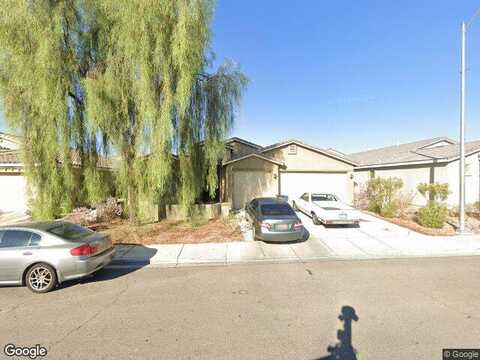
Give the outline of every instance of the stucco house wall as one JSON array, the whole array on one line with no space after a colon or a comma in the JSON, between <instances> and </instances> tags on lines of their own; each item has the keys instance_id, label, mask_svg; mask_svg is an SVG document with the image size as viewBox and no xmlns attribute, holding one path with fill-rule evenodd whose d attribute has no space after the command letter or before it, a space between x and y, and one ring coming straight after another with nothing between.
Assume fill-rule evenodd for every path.
<instances>
[{"instance_id":1,"label":"stucco house wall","mask_svg":"<svg viewBox=\"0 0 480 360\"><path fill-rule=\"evenodd\" d=\"M480 170L478 153L465 157L466 170L465 173L465 200L466 204L472 204L480 200ZM452 206L458 206L459 200L459 160L456 160L449 163L446 168L450 192L451 192L448 198L447 203Z\"/></svg>"},{"instance_id":2,"label":"stucco house wall","mask_svg":"<svg viewBox=\"0 0 480 360\"><path fill-rule=\"evenodd\" d=\"M413 196L412 204L422 206L426 204L426 199L418 192L417 188L420 183L431 183L435 182L444 183L448 181L446 164L438 164L434 166L430 164L426 165L409 165L394 167L388 167L368 169L359 169L354 172L355 186L355 192L364 191L369 180L372 176L383 178L400 178L403 182L402 193L409 196Z\"/></svg>"},{"instance_id":3,"label":"stucco house wall","mask_svg":"<svg viewBox=\"0 0 480 360\"><path fill-rule=\"evenodd\" d=\"M263 152L266 155L284 163L288 171L322 171L326 172L330 171L335 172L353 172L353 165L346 163L334 158L322 154L298 145L296 147L296 154L290 154L288 145L282 147Z\"/></svg>"},{"instance_id":4,"label":"stucco house wall","mask_svg":"<svg viewBox=\"0 0 480 360\"><path fill-rule=\"evenodd\" d=\"M276 160L284 163L285 167L280 169L281 173L295 172L316 173L344 173L347 184L347 195L344 200L348 203L353 203L354 191L354 181L353 176L354 166L351 164L304 147L299 145L296 146L296 153L292 154L288 145L282 147L263 152L264 154L275 159ZM322 191L321 187L319 186L318 191Z\"/></svg>"},{"instance_id":5,"label":"stucco house wall","mask_svg":"<svg viewBox=\"0 0 480 360\"><path fill-rule=\"evenodd\" d=\"M225 166L222 181L225 186L222 201L232 203L233 207L237 208L238 199L234 199L234 192L236 191L237 195L242 192L255 191L258 196L274 196L278 195L279 184L278 181L278 165L258 158L253 157L241 160Z\"/></svg>"},{"instance_id":6,"label":"stucco house wall","mask_svg":"<svg viewBox=\"0 0 480 360\"><path fill-rule=\"evenodd\" d=\"M402 166L386 168L356 169L354 173L355 187L355 193L366 190L366 185L371 176L386 178L395 177L402 179L404 185L402 189L402 193L411 193L415 194L412 203L415 205L422 206L426 204L426 199L418 192L417 188L420 183L430 183L434 182L443 183L448 183L450 194L446 202L450 206L457 206L459 199L459 159L448 163L419 165ZM465 177L466 199L466 204L472 204L480 200L480 169L478 155L474 154L466 157L466 163L468 170Z\"/></svg>"}]
</instances>

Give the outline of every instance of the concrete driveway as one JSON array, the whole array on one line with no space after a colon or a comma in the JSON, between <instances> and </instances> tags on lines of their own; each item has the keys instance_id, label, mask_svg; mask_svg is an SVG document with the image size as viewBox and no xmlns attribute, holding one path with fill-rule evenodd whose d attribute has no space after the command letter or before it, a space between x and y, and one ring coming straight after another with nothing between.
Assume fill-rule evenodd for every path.
<instances>
[{"instance_id":1,"label":"concrete driveway","mask_svg":"<svg viewBox=\"0 0 480 360\"><path fill-rule=\"evenodd\" d=\"M308 232L308 240L292 243L278 244L253 241L250 228L245 222L241 222L245 240L227 243L179 244L136 246L118 246L113 266L128 266L169 267L203 265L224 265L257 262L299 262L334 259L344 260L355 259L373 259L415 257L467 256L480 255L480 235L439 237L422 235L366 214L362 215L360 227L326 227L319 225L314 225L309 217L299 213Z\"/></svg>"},{"instance_id":2,"label":"concrete driveway","mask_svg":"<svg viewBox=\"0 0 480 360\"><path fill-rule=\"evenodd\" d=\"M328 227L313 224L311 219L302 213L298 213L310 235L308 242L317 243L325 248L331 257L371 258L403 256L440 256L470 254L480 254L480 237L472 235L466 236L427 236L396 225L367 214L362 213L360 227L344 227L340 226Z\"/></svg>"},{"instance_id":3,"label":"concrete driveway","mask_svg":"<svg viewBox=\"0 0 480 360\"><path fill-rule=\"evenodd\" d=\"M27 221L31 220L31 217L21 212L0 212L0 225L8 225Z\"/></svg>"}]
</instances>

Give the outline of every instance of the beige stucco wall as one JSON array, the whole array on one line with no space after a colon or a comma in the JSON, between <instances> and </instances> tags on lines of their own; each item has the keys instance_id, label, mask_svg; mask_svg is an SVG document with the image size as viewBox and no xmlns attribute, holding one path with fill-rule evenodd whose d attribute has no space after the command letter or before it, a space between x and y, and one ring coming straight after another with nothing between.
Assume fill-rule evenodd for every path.
<instances>
[{"instance_id":1,"label":"beige stucco wall","mask_svg":"<svg viewBox=\"0 0 480 360\"><path fill-rule=\"evenodd\" d=\"M245 197L274 196L278 195L278 165L256 158L248 158L225 166L224 169L226 189L223 201L231 202L234 208L238 208L238 199L235 200L234 191L247 193Z\"/></svg>"},{"instance_id":2,"label":"beige stucco wall","mask_svg":"<svg viewBox=\"0 0 480 360\"><path fill-rule=\"evenodd\" d=\"M254 152L258 150L256 148L237 141L233 141L228 144L223 161L228 161L232 159L232 158L236 158L244 156Z\"/></svg>"},{"instance_id":3,"label":"beige stucco wall","mask_svg":"<svg viewBox=\"0 0 480 360\"><path fill-rule=\"evenodd\" d=\"M444 183L448 181L447 170L446 165L439 165L432 167L430 163L429 165L413 165L394 168L382 168L372 169L375 177L388 178L395 177L401 179L403 182L403 186L401 191L405 194L410 194L414 197L412 203L416 205L423 205L426 203L426 199L418 192L417 187L420 183L426 183L435 182ZM355 192L359 192L365 190L367 183L371 176L370 169L357 169L354 173L355 185Z\"/></svg>"},{"instance_id":4,"label":"beige stucco wall","mask_svg":"<svg viewBox=\"0 0 480 360\"><path fill-rule=\"evenodd\" d=\"M479 193L480 187L479 179L480 175L478 154L472 154L474 155L467 156L465 160L466 168L465 175L465 200L467 204L471 204L475 202L480 201L480 197ZM448 204L452 206L458 206L459 200L459 159L448 164L447 168L449 187L451 192L448 198Z\"/></svg>"},{"instance_id":5,"label":"beige stucco wall","mask_svg":"<svg viewBox=\"0 0 480 360\"><path fill-rule=\"evenodd\" d=\"M336 159L311 150L297 145L297 149L296 154L289 154L289 148L287 144L286 146L268 151L264 153L266 155L284 163L287 171L319 171L326 172L330 171L341 172L349 172L353 171L353 165L341 161Z\"/></svg>"},{"instance_id":6,"label":"beige stucco wall","mask_svg":"<svg viewBox=\"0 0 480 360\"><path fill-rule=\"evenodd\" d=\"M287 145L264 153L266 155L284 163L285 167L282 171L324 172L346 173L347 188L349 193L344 201L353 202L354 186L353 174L354 166L350 164L301 146L297 145L296 149L296 154L289 154L289 146Z\"/></svg>"}]
</instances>

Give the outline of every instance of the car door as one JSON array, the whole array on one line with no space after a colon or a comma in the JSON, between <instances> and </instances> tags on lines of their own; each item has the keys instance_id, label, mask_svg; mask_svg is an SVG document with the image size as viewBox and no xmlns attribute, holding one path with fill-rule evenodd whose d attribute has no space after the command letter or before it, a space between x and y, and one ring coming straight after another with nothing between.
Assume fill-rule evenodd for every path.
<instances>
[{"instance_id":1,"label":"car door","mask_svg":"<svg viewBox=\"0 0 480 360\"><path fill-rule=\"evenodd\" d=\"M32 258L35 256L41 237L37 234L29 231L13 229L11 230L2 230L0 236L0 281L16 283L21 281L23 272L28 264L32 262Z\"/></svg>"}]
</instances>

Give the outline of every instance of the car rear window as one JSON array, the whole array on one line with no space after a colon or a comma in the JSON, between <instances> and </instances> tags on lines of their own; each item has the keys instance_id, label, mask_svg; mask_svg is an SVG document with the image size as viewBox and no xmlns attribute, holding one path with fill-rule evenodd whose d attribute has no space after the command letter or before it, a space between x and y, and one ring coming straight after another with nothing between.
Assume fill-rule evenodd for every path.
<instances>
[{"instance_id":1,"label":"car rear window","mask_svg":"<svg viewBox=\"0 0 480 360\"><path fill-rule=\"evenodd\" d=\"M287 204L264 204L266 205L261 205L261 210L262 214L267 216L276 215L293 215L295 214L292 208Z\"/></svg>"},{"instance_id":2,"label":"car rear window","mask_svg":"<svg viewBox=\"0 0 480 360\"><path fill-rule=\"evenodd\" d=\"M334 195L330 194L312 194L312 201L337 201L337 199Z\"/></svg>"},{"instance_id":3,"label":"car rear window","mask_svg":"<svg viewBox=\"0 0 480 360\"><path fill-rule=\"evenodd\" d=\"M54 226L46 231L58 236L64 239L75 241L76 240L82 239L88 236L94 232L89 229L76 224L67 223L63 223Z\"/></svg>"}]
</instances>

